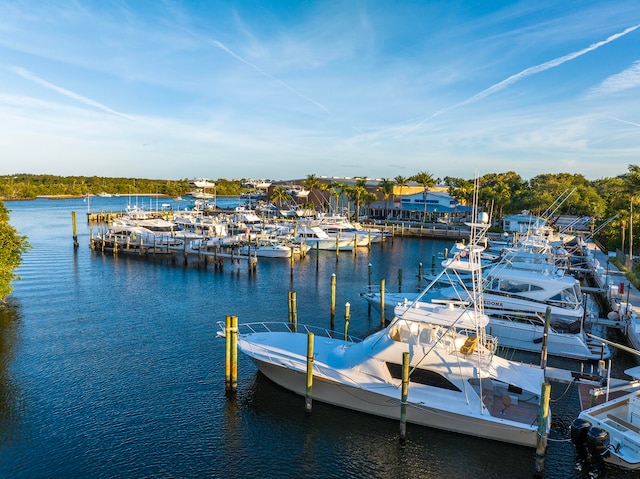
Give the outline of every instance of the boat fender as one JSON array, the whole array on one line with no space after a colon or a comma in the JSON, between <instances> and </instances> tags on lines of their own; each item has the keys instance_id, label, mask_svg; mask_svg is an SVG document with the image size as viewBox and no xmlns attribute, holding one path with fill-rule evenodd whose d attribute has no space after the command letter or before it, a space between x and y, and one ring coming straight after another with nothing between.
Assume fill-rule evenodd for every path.
<instances>
[{"instance_id":1,"label":"boat fender","mask_svg":"<svg viewBox=\"0 0 640 479\"><path fill-rule=\"evenodd\" d=\"M586 445L588 431L591 429L592 425L588 420L578 417L571 424L570 429L571 441L576 450L577 458L575 468L581 471L584 463L588 462L589 458L589 451Z\"/></svg>"}]
</instances>

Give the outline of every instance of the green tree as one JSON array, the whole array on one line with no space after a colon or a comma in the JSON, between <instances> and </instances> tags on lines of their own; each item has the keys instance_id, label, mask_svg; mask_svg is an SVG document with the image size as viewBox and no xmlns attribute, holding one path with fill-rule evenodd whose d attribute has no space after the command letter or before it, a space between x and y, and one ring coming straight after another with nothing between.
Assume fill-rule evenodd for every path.
<instances>
[{"instance_id":1,"label":"green tree","mask_svg":"<svg viewBox=\"0 0 640 479\"><path fill-rule=\"evenodd\" d=\"M284 187L279 185L274 187L272 192L270 196L270 200L274 203L276 203L281 210L282 204L284 202L288 203L293 199L289 194Z\"/></svg>"},{"instance_id":2,"label":"green tree","mask_svg":"<svg viewBox=\"0 0 640 479\"><path fill-rule=\"evenodd\" d=\"M22 260L22 254L30 247L26 237L19 235L17 231L9 224L9 212L6 208L3 202L0 201L0 301L4 302L6 298L12 291L12 280L19 279L14 272L20 265Z\"/></svg>"},{"instance_id":3,"label":"green tree","mask_svg":"<svg viewBox=\"0 0 640 479\"><path fill-rule=\"evenodd\" d=\"M426 223L427 209L427 197L429 188L433 187L436 183L436 181L432 174L424 171L421 171L410 178L414 181L423 187L423 205L424 203L423 217L422 221Z\"/></svg>"},{"instance_id":4,"label":"green tree","mask_svg":"<svg viewBox=\"0 0 640 479\"><path fill-rule=\"evenodd\" d=\"M400 196L402 196L404 191L403 190L409 183L409 179L406 177L399 175L394 178L395 185L399 187L400 189Z\"/></svg>"},{"instance_id":5,"label":"green tree","mask_svg":"<svg viewBox=\"0 0 640 479\"><path fill-rule=\"evenodd\" d=\"M387 178L383 178L378 184L378 190L382 192L385 203L385 220L389 215L388 206L388 202L389 196L393 193L394 187L394 182Z\"/></svg>"}]
</instances>

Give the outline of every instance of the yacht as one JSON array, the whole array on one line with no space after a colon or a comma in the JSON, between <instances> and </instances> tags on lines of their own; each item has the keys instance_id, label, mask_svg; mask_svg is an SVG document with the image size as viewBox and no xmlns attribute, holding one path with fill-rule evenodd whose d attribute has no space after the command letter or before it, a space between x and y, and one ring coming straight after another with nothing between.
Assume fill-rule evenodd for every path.
<instances>
[{"instance_id":1,"label":"yacht","mask_svg":"<svg viewBox=\"0 0 640 479\"><path fill-rule=\"evenodd\" d=\"M588 337L584 329L584 309L580 284L576 279L560 270L554 272L519 269L502 262L484 269L483 300L484 312L490 317L489 328L492 335L498 337L502 346L533 352L541 352L547 309L550 311L550 322L547 339L547 353L552 355L581 360L597 360L610 358L611 352L606 344ZM437 282L451 285L433 289L427 299L432 301L440 299L465 302L471 301L472 294L467 286L469 279L465 271L467 263L462 256L462 251L443 262L445 273ZM415 301L421 294L417 292L395 293L385 292L384 298L385 316L389 316L396 304ZM379 292L369 291L361 295L376 309L380 310L381 296ZM456 275L447 274L447 269L462 270Z\"/></svg>"},{"instance_id":2,"label":"yacht","mask_svg":"<svg viewBox=\"0 0 640 479\"><path fill-rule=\"evenodd\" d=\"M406 422L529 447L536 447L541 429L546 435L550 422L550 416L540 425L542 395L544 376L542 368L508 360L495 355L496 340L485 333L489 318L482 313L482 303L477 301L472 304L457 304L450 302L400 305L389 325L361 341L344 334L333 332L316 339L315 334L321 332L309 326L286 323L279 329L267 323L248 323L239 325L238 345L241 351L251 358L260 372L279 385L307 398L374 415L398 420L404 418ZM479 258L473 257L474 273L481 282ZM309 343L313 344L313 360L307 361ZM310 389L307 370L312 375L312 385ZM477 228L472 225L472 237Z\"/></svg>"},{"instance_id":3,"label":"yacht","mask_svg":"<svg viewBox=\"0 0 640 479\"><path fill-rule=\"evenodd\" d=\"M301 243L305 243L313 249L336 251L352 251L356 247L354 239L346 238L332 237L318 226L304 222L298 222L294 229L294 241Z\"/></svg>"},{"instance_id":4,"label":"yacht","mask_svg":"<svg viewBox=\"0 0 640 479\"><path fill-rule=\"evenodd\" d=\"M292 248L286 245L280 243L276 240L258 240L258 245L250 244L239 247L239 252L241 255L245 255L261 257L282 258L290 258L292 255Z\"/></svg>"}]
</instances>

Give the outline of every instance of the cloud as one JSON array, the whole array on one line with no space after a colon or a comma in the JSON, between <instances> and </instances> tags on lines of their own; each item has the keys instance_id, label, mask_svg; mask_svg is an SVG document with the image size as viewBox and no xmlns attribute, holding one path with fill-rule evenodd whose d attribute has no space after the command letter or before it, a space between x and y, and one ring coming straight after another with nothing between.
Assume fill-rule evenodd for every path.
<instances>
[{"instance_id":1,"label":"cloud","mask_svg":"<svg viewBox=\"0 0 640 479\"><path fill-rule=\"evenodd\" d=\"M635 61L631 67L617 74L611 76L602 81L599 85L590 91L591 94L608 94L626 90L640 86L640 61Z\"/></svg>"},{"instance_id":2,"label":"cloud","mask_svg":"<svg viewBox=\"0 0 640 479\"><path fill-rule=\"evenodd\" d=\"M210 41L217 47L221 49L233 57L257 71L262 75L280 84L300 97L322 109L324 112L328 113L328 109L322 104L303 94L291 86L279 79L267 73L260 68L241 57L217 40Z\"/></svg>"},{"instance_id":3,"label":"cloud","mask_svg":"<svg viewBox=\"0 0 640 479\"><path fill-rule=\"evenodd\" d=\"M583 49L563 56L538 65L527 68L489 87L465 100L436 112L429 117L414 125L406 129L402 136L417 130L426 122L448 111L476 102L502 90L523 79L561 65L597 49L622 37L640 28L640 24L628 28L621 32L612 35L604 40L594 43ZM635 75L640 77L640 72L636 72Z\"/></svg>"},{"instance_id":4,"label":"cloud","mask_svg":"<svg viewBox=\"0 0 640 479\"><path fill-rule=\"evenodd\" d=\"M609 117L613 120L623 123L635 126L640 127L640 124L633 122L616 118L614 117Z\"/></svg>"},{"instance_id":5,"label":"cloud","mask_svg":"<svg viewBox=\"0 0 640 479\"><path fill-rule=\"evenodd\" d=\"M133 121L136 120L130 116L112 109L96 101L73 92L53 84L39 77L25 69L20 67L9 65L8 69L14 73L28 80L36 83L44 87L84 104L101 110L111 114L117 116Z\"/></svg>"}]
</instances>

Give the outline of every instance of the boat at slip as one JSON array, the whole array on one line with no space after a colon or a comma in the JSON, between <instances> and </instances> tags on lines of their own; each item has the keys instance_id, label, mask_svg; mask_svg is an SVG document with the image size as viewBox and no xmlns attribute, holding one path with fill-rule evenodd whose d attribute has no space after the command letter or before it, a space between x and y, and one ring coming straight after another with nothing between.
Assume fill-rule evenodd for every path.
<instances>
[{"instance_id":1,"label":"boat at slip","mask_svg":"<svg viewBox=\"0 0 640 479\"><path fill-rule=\"evenodd\" d=\"M276 240L259 240L257 245L248 244L240 247L238 252L242 255L254 255L259 257L282 258L290 258L293 252L291 247L280 243Z\"/></svg>"},{"instance_id":2,"label":"boat at slip","mask_svg":"<svg viewBox=\"0 0 640 479\"><path fill-rule=\"evenodd\" d=\"M576 465L579 469L589 465L591 469L589 473L591 478L604 477L604 463L612 464L628 470L640 470L640 365L626 370L625 374L632 377L633 381L617 387L605 386L607 400L582 410L571 425L571 440L576 449L578 461Z\"/></svg>"},{"instance_id":3,"label":"boat at slip","mask_svg":"<svg viewBox=\"0 0 640 479\"><path fill-rule=\"evenodd\" d=\"M606 344L588 337L584 329L585 312L579 280L559 269L555 269L556 273L518 268L512 263L504 260L484 267L483 298L484 312L490 317L489 328L492 335L498 336L501 346L533 352L541 352L547 308L550 312L550 322L547 334L547 354L581 360L596 360L609 358L612 352ZM451 286L433 288L433 293L425 297L424 301L446 300L471 301L473 295L468 288L469 276L466 270L465 251L459 245L454 256L444 261L445 272L432 281ZM396 304L416 301L422 294L417 292L397 293L385 293L385 316L390 316ZM368 291L360 295L376 309L380 310L381 296L379 292ZM450 275L446 270L458 270L457 275Z\"/></svg>"},{"instance_id":4,"label":"boat at slip","mask_svg":"<svg viewBox=\"0 0 640 479\"><path fill-rule=\"evenodd\" d=\"M305 243L313 249L335 251L352 251L356 246L356 241L351 238L344 238L332 237L320 228L320 227L304 221L300 221L295 224L293 235L294 235L294 242Z\"/></svg>"},{"instance_id":5,"label":"boat at slip","mask_svg":"<svg viewBox=\"0 0 640 479\"><path fill-rule=\"evenodd\" d=\"M316 218L315 224L332 237L354 241L357 247L366 247L372 244L380 242L385 238L379 229L365 230L357 227L352 223L343 215L334 215L318 214Z\"/></svg>"},{"instance_id":6,"label":"boat at slip","mask_svg":"<svg viewBox=\"0 0 640 479\"><path fill-rule=\"evenodd\" d=\"M361 341L336 332L313 336L313 399L377 416L399 419L403 408L401 397L403 358L409 357L409 386L405 405L407 422L464 434L531 447L536 446L539 433L539 420L544 372L538 367L507 360L496 355L496 341L484 331L489 319L482 312L482 302L466 305L447 303L396 308L396 316L388 326ZM264 375L281 386L301 395L307 394L306 382L309 333L323 332L318 328L288 323L246 323L239 325L238 345L242 352L249 356ZM481 282L480 258L473 254L474 273ZM484 229L487 225L473 225L471 230ZM550 420L541 427L548 432Z\"/></svg>"}]
</instances>

